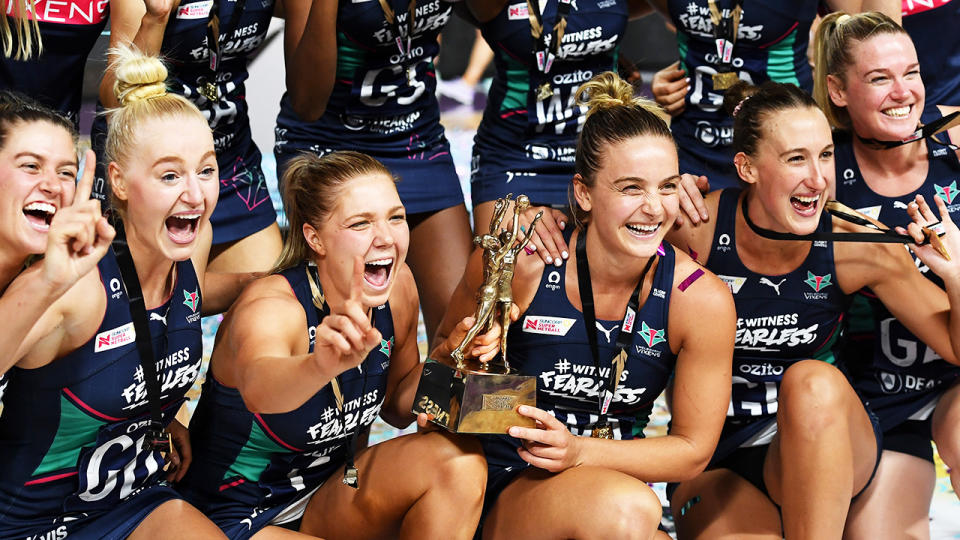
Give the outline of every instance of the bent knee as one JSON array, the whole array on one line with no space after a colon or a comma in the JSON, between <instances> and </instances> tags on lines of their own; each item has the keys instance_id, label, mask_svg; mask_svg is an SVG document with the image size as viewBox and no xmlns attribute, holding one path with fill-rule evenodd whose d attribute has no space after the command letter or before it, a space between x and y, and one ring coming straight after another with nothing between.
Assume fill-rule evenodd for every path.
<instances>
[{"instance_id":1,"label":"bent knee","mask_svg":"<svg viewBox=\"0 0 960 540\"><path fill-rule=\"evenodd\" d=\"M838 419L838 413L856 397L847 380L837 368L827 363L816 360L805 360L795 364L785 371L781 384L779 401L780 405L779 415L795 424L799 423L813 429L821 428Z\"/></svg>"},{"instance_id":2,"label":"bent knee","mask_svg":"<svg viewBox=\"0 0 960 540\"><path fill-rule=\"evenodd\" d=\"M602 509L598 514L598 521L593 524L597 527L588 536L614 538L650 538L660 524L662 513L661 501L648 485L638 480L630 480L609 485L598 494L595 499ZM604 534L597 534L600 530Z\"/></svg>"},{"instance_id":3,"label":"bent knee","mask_svg":"<svg viewBox=\"0 0 960 540\"><path fill-rule=\"evenodd\" d=\"M464 436L453 436L449 434L439 432L435 432L424 436L432 438L430 451L431 461L436 465L434 469L439 483L444 484L458 484L465 488L479 486L482 493L485 488L487 473L487 464L479 442L474 437Z\"/></svg>"}]
</instances>

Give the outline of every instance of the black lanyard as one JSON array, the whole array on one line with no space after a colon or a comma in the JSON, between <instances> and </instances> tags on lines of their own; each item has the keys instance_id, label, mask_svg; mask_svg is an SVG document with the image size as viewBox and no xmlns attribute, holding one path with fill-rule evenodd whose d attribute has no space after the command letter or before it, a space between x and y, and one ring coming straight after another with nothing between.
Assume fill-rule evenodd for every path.
<instances>
[{"instance_id":1,"label":"black lanyard","mask_svg":"<svg viewBox=\"0 0 960 540\"><path fill-rule=\"evenodd\" d=\"M384 15L385 19L391 27L395 42L401 55L407 59L410 55L412 44L412 37L414 32L415 20L416 0L410 0L408 7L407 30L404 37L398 18L389 3L389 0L378 0Z\"/></svg>"},{"instance_id":2,"label":"black lanyard","mask_svg":"<svg viewBox=\"0 0 960 540\"><path fill-rule=\"evenodd\" d=\"M624 366L628 347L632 344L633 328L639 308L639 296L643 287L645 277L656 258L656 254L649 258L642 272L638 283L630 298L616 342L618 353L612 360L609 374L605 385L602 377L597 334L594 300L586 249L586 228L578 232L576 247L578 284L585 326L599 385L598 392L599 424L605 424L609 407L615 395Z\"/></svg>"},{"instance_id":3,"label":"black lanyard","mask_svg":"<svg viewBox=\"0 0 960 540\"><path fill-rule=\"evenodd\" d=\"M342 483L355 489L359 489L359 472L354 462L356 451L356 445L360 430L359 419L358 417L357 428L348 437L345 453L345 465ZM317 325L330 313L322 292L316 267L307 264L306 273L311 291L312 301L318 317ZM346 421L345 402L338 374L331 380L329 384L343 429L347 429ZM367 370L363 370L363 376L360 397L364 396L367 380ZM371 323L374 318L371 313Z\"/></svg>"},{"instance_id":4,"label":"black lanyard","mask_svg":"<svg viewBox=\"0 0 960 540\"><path fill-rule=\"evenodd\" d=\"M543 82L538 87L536 97L539 102L553 95L553 90L547 77L557 56L559 56L560 47L565 31L573 0L558 0L556 21L551 33L547 34L544 32L543 13L540 12L538 0L527 0L528 14L534 45L534 53L538 70L542 75ZM544 2L544 12L546 8L546 2Z\"/></svg>"},{"instance_id":5,"label":"black lanyard","mask_svg":"<svg viewBox=\"0 0 960 540\"><path fill-rule=\"evenodd\" d=\"M146 390L150 420L143 443L142 449L149 451L155 450L165 453L172 451L172 443L163 423L161 405L161 391L151 335L141 286L125 235L122 221L114 218L113 223L116 233L112 244L118 263L122 280L128 299L136 337L135 341ZM165 321L162 347L166 350L168 343L168 322Z\"/></svg>"},{"instance_id":6,"label":"black lanyard","mask_svg":"<svg viewBox=\"0 0 960 540\"><path fill-rule=\"evenodd\" d=\"M939 140L934 136L960 124L960 111L956 111L919 128L909 136L899 141L881 141L876 139L857 137L866 145L876 149L889 149L894 148L924 139L928 139L937 144L948 147L952 150L956 151L960 148L954 144Z\"/></svg>"},{"instance_id":7,"label":"black lanyard","mask_svg":"<svg viewBox=\"0 0 960 540\"><path fill-rule=\"evenodd\" d=\"M818 230L812 233L802 235L786 232L779 232L759 227L750 219L747 206L747 197L743 196L741 207L745 222L753 232L762 237L775 240L825 240L841 242L863 242L911 244L915 242L912 236L898 233L890 229L882 228L871 222L857 215L837 201L826 201L825 210L839 219L874 229L879 233L869 233L859 232L845 233ZM925 239L920 245L931 243L936 250L949 260L949 256L939 237L940 233L936 231L940 222L923 227Z\"/></svg>"},{"instance_id":8,"label":"black lanyard","mask_svg":"<svg viewBox=\"0 0 960 540\"><path fill-rule=\"evenodd\" d=\"M712 76L714 89L719 90L725 90L738 81L739 77L733 70L733 49L737 39L741 17L743 0L734 0L734 4L725 17L722 10L717 4L718 0L707 0L713 25L713 32L717 53L717 73Z\"/></svg>"},{"instance_id":9,"label":"black lanyard","mask_svg":"<svg viewBox=\"0 0 960 540\"><path fill-rule=\"evenodd\" d=\"M208 99L214 102L219 101L218 78L221 63L220 36L220 0L213 0L208 19L207 30L207 46L209 59L207 79L200 81L199 92ZM237 4L232 14L226 33L228 37L235 31L244 12L247 0L231 0Z\"/></svg>"}]
</instances>

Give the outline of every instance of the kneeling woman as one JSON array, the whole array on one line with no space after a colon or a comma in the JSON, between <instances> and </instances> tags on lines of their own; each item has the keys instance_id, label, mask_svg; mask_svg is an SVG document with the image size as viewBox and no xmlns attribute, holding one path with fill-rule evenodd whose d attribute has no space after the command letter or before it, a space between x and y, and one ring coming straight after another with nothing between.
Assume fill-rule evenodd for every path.
<instances>
[{"instance_id":1,"label":"kneeling woman","mask_svg":"<svg viewBox=\"0 0 960 540\"><path fill-rule=\"evenodd\" d=\"M165 456L147 441L155 424L170 424L200 370L202 353L201 298L215 300L204 272L211 234L209 217L217 201L218 181L212 134L203 116L190 102L165 92L166 71L158 61L126 51L119 54L117 91L122 107L113 112L107 146L112 191L126 232L126 258L135 269L129 273L112 250L97 263L99 272L89 271L45 311L22 344L5 397L0 432L0 538L221 538L217 528L164 483ZM30 157L45 151L24 149L24 171L40 168ZM133 305L136 283L143 292L139 310ZM88 197L91 181L87 179L78 195ZM160 385L148 379L153 366ZM139 318L149 331L134 330ZM182 474L184 464L170 479Z\"/></svg>"},{"instance_id":2,"label":"kneeling woman","mask_svg":"<svg viewBox=\"0 0 960 540\"><path fill-rule=\"evenodd\" d=\"M538 376L538 408L524 407L519 412L536 420L536 428L511 427L508 436L486 438L484 445L489 466L488 508L483 527L484 538L655 537L662 507L647 482L689 479L703 470L717 443L728 399L735 321L732 297L723 282L662 240L679 213L677 149L656 106L634 97L631 85L606 72L581 87L590 108L578 144L573 190L580 226L567 232L566 240L577 248L564 268L547 267L537 255L518 258L512 294L522 314L508 334L509 362L523 374ZM474 309L473 294L482 279L480 255L475 253L440 331L447 334L460 317ZM673 375L673 422L668 436L643 440L643 431L655 400Z\"/></svg>"},{"instance_id":3,"label":"kneeling woman","mask_svg":"<svg viewBox=\"0 0 960 540\"><path fill-rule=\"evenodd\" d=\"M410 411L421 371L416 338L418 299L412 275L404 262L410 238L404 211L390 172L374 158L355 152L335 152L320 158L310 155L293 158L285 173L285 205L292 227L275 274L251 283L224 319L211 360L210 373L191 425L195 463L184 480L182 491L232 538L272 537L291 533L270 525L281 525L314 535L338 538L404 536L470 538L479 518L486 472L477 441L436 433L408 435L376 445L353 457L357 434L368 428L379 412L389 423L402 428L414 419Z\"/></svg>"},{"instance_id":4,"label":"kneeling woman","mask_svg":"<svg viewBox=\"0 0 960 540\"><path fill-rule=\"evenodd\" d=\"M680 485L671 496L679 539L725 537L786 538L841 538L851 498L865 490L878 462L878 426L844 376L832 363L849 295L868 285L893 314L948 361L956 364L960 341L960 317L951 316L951 301L943 291L921 276L906 250L898 245L831 241L834 233L867 232L866 228L822 213L834 185L833 141L827 120L812 98L794 85L767 82L755 89L742 82L727 90L728 108L734 115L735 164L746 189L727 189L709 194L705 201L712 220L698 227L681 229L670 241L699 255L699 260L729 283L737 305L738 325L732 396L726 426L708 472ZM955 292L960 285L959 260L946 261L927 246L914 250ZM946 241L957 251L956 229L951 225Z\"/></svg>"}]
</instances>

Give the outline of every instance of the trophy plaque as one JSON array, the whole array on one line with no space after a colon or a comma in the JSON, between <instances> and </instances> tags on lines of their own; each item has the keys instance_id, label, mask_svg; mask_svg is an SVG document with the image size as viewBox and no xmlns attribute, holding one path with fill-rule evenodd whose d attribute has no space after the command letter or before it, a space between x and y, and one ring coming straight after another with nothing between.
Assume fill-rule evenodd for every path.
<instances>
[{"instance_id":1,"label":"trophy plaque","mask_svg":"<svg viewBox=\"0 0 960 540\"><path fill-rule=\"evenodd\" d=\"M539 212L522 238L518 240L519 216L531 203L524 194L516 198L511 230L501 230L500 225L510 205L510 196L496 200L489 233L474 237L474 243L483 248L484 275L483 283L477 293L477 305L474 324L451 354L449 364L430 361L424 365L413 406L413 412L433 414L433 422L453 432L483 434L505 434L510 426L534 427L534 421L517 413L518 405L536 406L536 377L519 375L509 366L506 342L512 304L512 283L517 254L525 248L543 214ZM500 355L489 362L466 358L463 352L476 336L489 330L496 324L501 324Z\"/></svg>"}]
</instances>

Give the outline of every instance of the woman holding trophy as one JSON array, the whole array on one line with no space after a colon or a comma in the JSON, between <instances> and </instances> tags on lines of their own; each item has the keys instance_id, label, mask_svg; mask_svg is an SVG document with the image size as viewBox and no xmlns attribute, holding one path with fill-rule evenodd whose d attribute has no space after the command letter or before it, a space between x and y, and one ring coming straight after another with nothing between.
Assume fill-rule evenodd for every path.
<instances>
[{"instance_id":1,"label":"woman holding trophy","mask_svg":"<svg viewBox=\"0 0 960 540\"><path fill-rule=\"evenodd\" d=\"M577 248L563 267L546 266L538 256L518 256L512 293L521 314L508 333L509 363L524 375L538 376L538 407L521 406L517 412L536 421L533 428L512 426L506 435L483 438L489 473L483 537L655 537L660 520L660 503L646 482L692 478L705 467L719 436L728 399L735 324L734 305L726 285L684 254L661 242L679 212L677 151L660 111L649 102L633 97L632 86L607 72L583 85L580 97L589 96L589 112L579 140L572 189L578 227L566 232L568 242ZM484 277L480 251L473 256L441 328L441 336L450 335L459 320L475 307L474 294ZM673 423L669 435L644 441L642 433L655 399L673 374Z\"/></svg>"},{"instance_id":2,"label":"woman holding trophy","mask_svg":"<svg viewBox=\"0 0 960 540\"><path fill-rule=\"evenodd\" d=\"M201 509L231 538L270 538L293 535L289 529L324 537L422 537L471 538L480 515L486 469L476 441L435 432L402 436L353 454L357 437L379 415L394 426L405 427L415 418L410 411L422 368L416 342L418 298L412 275L405 263L409 239L406 214L389 171L376 159L356 152L334 152L321 157L306 154L292 159L284 175L285 207L292 226L275 273L251 283L224 319L212 357L209 375L191 425L194 462L181 486L185 496ZM492 356L499 333L481 335L471 353ZM472 321L466 318L450 341L461 339Z\"/></svg>"}]
</instances>

